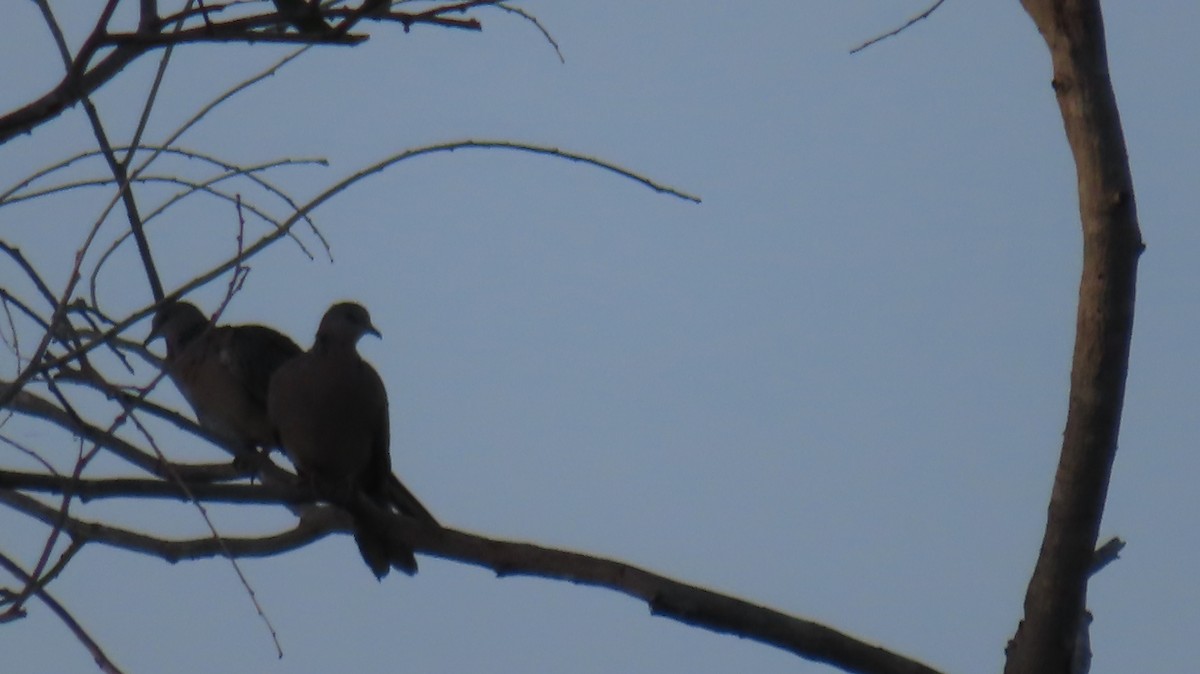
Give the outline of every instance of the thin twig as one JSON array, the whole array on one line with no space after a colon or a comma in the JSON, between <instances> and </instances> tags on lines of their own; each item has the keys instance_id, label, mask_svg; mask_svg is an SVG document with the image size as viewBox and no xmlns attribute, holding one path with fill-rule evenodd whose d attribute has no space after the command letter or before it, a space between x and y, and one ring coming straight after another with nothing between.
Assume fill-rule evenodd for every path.
<instances>
[{"instance_id":1,"label":"thin twig","mask_svg":"<svg viewBox=\"0 0 1200 674\"><path fill-rule=\"evenodd\" d=\"M58 471L35 450L14 439L0 433L0 441L16 450L41 465L46 471L48 477L61 477Z\"/></svg>"},{"instance_id":2,"label":"thin twig","mask_svg":"<svg viewBox=\"0 0 1200 674\"><path fill-rule=\"evenodd\" d=\"M146 215L145 222L149 223L155 218L163 214L172 206L190 196L197 194L206 194L237 206L239 194L224 192L213 187L216 183L246 175L245 171L258 170L257 166L217 176L201 183L197 183L171 176L143 176L137 180L143 183L169 183L185 186L185 190L173 195ZM89 277L89 290L93 305L97 300L99 274L111 257L130 236L129 232L125 232L111 243L100 256ZM244 203L244 208L274 229L278 229L282 226L280 220L270 215L263 209L250 203ZM298 236L289 231L288 236L311 261L314 257ZM306 217L305 220L326 248L326 253L332 259L328 243L310 218Z\"/></svg>"},{"instance_id":3,"label":"thin twig","mask_svg":"<svg viewBox=\"0 0 1200 674\"><path fill-rule=\"evenodd\" d=\"M305 46L285 56L278 61L256 74L234 86L212 100L167 137L159 146L165 148L173 146L181 136L218 106L266 78L272 77L280 70L306 52L310 46ZM312 221L306 218L312 230L328 251L330 246ZM135 174L145 170L161 151L157 151L141 164Z\"/></svg>"},{"instance_id":4,"label":"thin twig","mask_svg":"<svg viewBox=\"0 0 1200 674\"><path fill-rule=\"evenodd\" d=\"M911 18L899 27L881 35L875 37L850 50L849 54L855 54L879 42L894 36L900 33L916 23L928 17L943 4L944 0L936 0L934 4L921 13Z\"/></svg>"},{"instance_id":5,"label":"thin twig","mask_svg":"<svg viewBox=\"0 0 1200 674\"><path fill-rule=\"evenodd\" d=\"M156 145L141 145L135 148L131 146L115 147L115 151L130 152L137 150L153 150L160 154L172 154L201 161L218 167L225 172L202 183L183 183L191 186L210 185L229 178L244 176L269 193L277 197L293 210L299 207L297 203L285 192L257 174L277 167L310 164L328 166L328 161L322 158L281 159L250 166L237 165L206 154L181 148ZM26 189L40 180L79 161L102 155L99 150L89 150L38 170L0 194L0 206L6 205L80 187L111 184L111 180L106 178L78 180L32 190ZM147 223L173 203L190 194L191 190L174 196L144 216L143 222ZM311 218L306 217L305 221L329 255L330 245ZM305 255L312 259L312 255L296 235L289 235ZM278 228L279 223L253 207L252 212ZM168 178L140 176L134 182L143 182ZM126 232L108 250L125 240ZM226 198L223 194L215 193Z\"/></svg>"},{"instance_id":6,"label":"thin twig","mask_svg":"<svg viewBox=\"0 0 1200 674\"><path fill-rule=\"evenodd\" d=\"M503 2L498 2L493 6L504 11L516 14L525 20L531 23L540 31L544 38L553 48L561 63L565 63L565 59L559 45L549 32L536 16L518 7L513 6Z\"/></svg>"},{"instance_id":7,"label":"thin twig","mask_svg":"<svg viewBox=\"0 0 1200 674\"><path fill-rule=\"evenodd\" d=\"M19 248L9 245L0 239L0 250L10 256L21 268L33 283L41 295L47 302L49 306L54 307L57 303L57 299L45 282L32 265L25 257Z\"/></svg>"},{"instance_id":8,"label":"thin twig","mask_svg":"<svg viewBox=\"0 0 1200 674\"><path fill-rule=\"evenodd\" d=\"M262 605L258 600L257 595L234 555L230 552L222 534L218 531L202 501L198 499L181 476L172 469L171 465L159 448L151 433L145 428L132 410L127 408L127 416L132 421L167 469L170 474L172 482L180 487L189 501L200 514L213 539L223 551L251 602L258 616L268 630L279 658L284 655L277 631Z\"/></svg>"},{"instance_id":9,"label":"thin twig","mask_svg":"<svg viewBox=\"0 0 1200 674\"><path fill-rule=\"evenodd\" d=\"M47 400L26 391L20 391L12 397L9 405L12 410L23 415L44 420L70 431L91 442L99 444L118 457L151 475L165 479L169 474L162 461L149 453L99 427L77 419ZM211 481L232 479L239 476L228 463L217 465L206 464L198 465L171 463L173 471L191 481ZM0 380L0 393L12 385Z\"/></svg>"},{"instance_id":10,"label":"thin twig","mask_svg":"<svg viewBox=\"0 0 1200 674\"><path fill-rule=\"evenodd\" d=\"M395 163L421 155L443 152L452 152L462 149L504 149L550 156L591 165L611 172L639 183L655 191L695 203L701 203L701 198L662 184L651 179L607 161L553 147L510 141L503 141L469 139L426 146L404 151L356 173L313 200L318 203L331 195L333 190L339 190L345 185L372 174L379 172Z\"/></svg>"},{"instance_id":11,"label":"thin twig","mask_svg":"<svg viewBox=\"0 0 1200 674\"><path fill-rule=\"evenodd\" d=\"M139 214L135 197L131 189L127 166L114 153L99 115L88 94L84 93L80 98L82 105L91 125L94 136L118 184L118 194L125 207L127 216L148 280L152 293L156 300L160 300L163 294L161 282L153 261L150 249L142 228L142 221ZM36 0L58 46L68 76L78 66L70 55L65 38L47 0ZM106 17L96 28L101 32L108 22Z\"/></svg>"},{"instance_id":12,"label":"thin twig","mask_svg":"<svg viewBox=\"0 0 1200 674\"><path fill-rule=\"evenodd\" d=\"M164 50L155 73L155 77L148 94L133 135L128 145L128 149L121 163L127 170L132 162L135 152L135 148L139 146L159 91L168 65L174 50L174 45L168 45ZM154 18L148 11L143 14L139 23L139 32L158 27L151 24ZM182 29L183 21L181 20L174 24L174 31L177 32ZM184 12L190 9L195 0L189 0L184 8Z\"/></svg>"},{"instance_id":13,"label":"thin twig","mask_svg":"<svg viewBox=\"0 0 1200 674\"><path fill-rule=\"evenodd\" d=\"M107 674L122 674L120 670L104 652L100 646L68 611L44 589L37 589L34 594L60 619L91 654L98 667ZM11 559L0 552L0 564L10 573L23 582L34 583L33 578Z\"/></svg>"},{"instance_id":14,"label":"thin twig","mask_svg":"<svg viewBox=\"0 0 1200 674\"><path fill-rule=\"evenodd\" d=\"M661 184L631 171L602 160L549 147L506 141L464 140L422 147L400 152L363 169L336 183L308 201L282 224L281 228L261 238L247 248L244 253L224 262L190 281L167 295L166 301L172 301L220 276L241 262L257 254L289 232L292 225L322 204L364 178L384 170L397 163L420 155L471 148L481 149L505 149L535 153L588 164L613 172L662 193L699 204L700 198ZM157 310L157 303L133 312L95 340L41 365L42 370L52 370L80 357ZM27 369L14 383L21 385L32 373ZM0 392L0 408L6 401L6 395L15 394L11 391L7 394Z\"/></svg>"}]
</instances>

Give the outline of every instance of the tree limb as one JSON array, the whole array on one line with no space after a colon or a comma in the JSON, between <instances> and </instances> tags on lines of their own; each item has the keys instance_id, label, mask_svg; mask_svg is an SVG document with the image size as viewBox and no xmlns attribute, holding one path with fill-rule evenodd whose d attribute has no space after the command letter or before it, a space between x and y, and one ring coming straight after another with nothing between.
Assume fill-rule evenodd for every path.
<instances>
[{"instance_id":1,"label":"tree limb","mask_svg":"<svg viewBox=\"0 0 1200 674\"><path fill-rule=\"evenodd\" d=\"M413 538L416 551L492 569L500 576L535 576L610 589L647 602L652 614L711 631L749 639L785 650L806 659L831 665L849 672L880 674L936 674L937 669L817 623L792 616L764 606L671 579L622 562L525 543L502 541L448 529L437 531L419 530Z\"/></svg>"},{"instance_id":2,"label":"tree limb","mask_svg":"<svg viewBox=\"0 0 1200 674\"><path fill-rule=\"evenodd\" d=\"M1007 649L1006 674L1059 674L1070 671L1078 631L1086 603L1086 590L1118 439L1133 325L1137 261L1143 246L1137 220L1132 178L1107 61L1102 15L1099 0L1023 0L1023 4L1047 43L1053 66L1053 85L1076 166L1084 249L1067 421L1041 549L1024 601L1024 617Z\"/></svg>"},{"instance_id":3,"label":"tree limb","mask_svg":"<svg viewBox=\"0 0 1200 674\"><path fill-rule=\"evenodd\" d=\"M172 464L171 471L155 456L99 427L74 419L66 412L47 400L27 391L16 391L7 407L21 414L50 422L101 446L130 463L154 475L166 478L175 473L190 481L205 481L229 479L238 475L230 465L198 465ZM13 387L11 383L0 381L0 396Z\"/></svg>"},{"instance_id":4,"label":"tree limb","mask_svg":"<svg viewBox=\"0 0 1200 674\"><path fill-rule=\"evenodd\" d=\"M652 614L720 633L747 638L782 649L809 660L830 664L846 671L867 674L939 674L930 667L831 628L734 597L690 585L618 561L530 544L494 539L452 529L432 527L393 513L385 519L387 533L419 552L490 569L500 577L535 576L613 590L646 602ZM330 506L307 509L295 528L275 535L253 538L204 538L170 541L107 525L67 518L61 529L72 537L160 557L168 561L230 555L235 557L270 556L299 548L334 532L348 532L352 525L348 515ZM60 511L8 487L21 485L51 488L67 484L40 476L0 472L0 501L48 524L62 521ZM181 497L179 485L145 480L81 480L74 483L80 494L118 493ZM188 486L198 499L212 497L244 501L275 495L291 503L304 492L262 486L197 484Z\"/></svg>"},{"instance_id":5,"label":"tree limb","mask_svg":"<svg viewBox=\"0 0 1200 674\"><path fill-rule=\"evenodd\" d=\"M314 508L294 528L272 535L248 537L205 537L182 540L169 540L111 525L83 520L74 517L62 518L60 510L15 490L0 488L0 502L48 525L62 522L62 530L75 540L97 543L160 558L172 563L187 559L197 559L217 557L266 557L285 553L302 547L332 533L351 530L349 517L328 507Z\"/></svg>"},{"instance_id":6,"label":"tree limb","mask_svg":"<svg viewBox=\"0 0 1200 674\"><path fill-rule=\"evenodd\" d=\"M218 42L356 45L366 40L367 35L349 34L344 29L327 33L295 33L265 32L263 28L286 23L286 18L277 13L234 18L220 22L207 21L202 25L166 33L163 28L188 17L180 16L154 20L144 12L135 33L110 33L106 31L108 19L119 0L110 0L91 35L75 56L69 71L53 89L29 104L0 116L0 145L20 133L26 133L57 116L106 83L133 61L149 51L171 45ZM473 6L486 6L494 2L476 2L433 8L417 14L393 13L384 17L364 17L375 22L385 19L401 23L406 30L414 24L428 24L441 27L480 30L481 24L475 19L454 19L441 16L448 12L461 12ZM102 60L92 65L92 59L101 48L113 48ZM345 14L354 10L327 11L331 15Z\"/></svg>"},{"instance_id":7,"label":"tree limb","mask_svg":"<svg viewBox=\"0 0 1200 674\"><path fill-rule=\"evenodd\" d=\"M216 483L201 481L180 482L139 478L76 479L65 476L7 470L0 470L0 489L13 489L58 494L69 494L85 502L100 498L166 498L176 500L188 500L193 497L203 501L231 503L281 504L311 503L315 500L311 492L297 487L283 484Z\"/></svg>"}]
</instances>

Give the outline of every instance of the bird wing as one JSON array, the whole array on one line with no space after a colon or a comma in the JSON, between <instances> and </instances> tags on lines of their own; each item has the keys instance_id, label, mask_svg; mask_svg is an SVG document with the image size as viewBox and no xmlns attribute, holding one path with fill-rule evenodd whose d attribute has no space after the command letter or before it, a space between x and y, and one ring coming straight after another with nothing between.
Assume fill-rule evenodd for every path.
<instances>
[{"instance_id":1,"label":"bird wing","mask_svg":"<svg viewBox=\"0 0 1200 674\"><path fill-rule=\"evenodd\" d=\"M234 379L242 386L248 398L265 410L270 379L273 373L284 363L304 352L293 340L273 329L258 325L218 328L220 343L219 358Z\"/></svg>"}]
</instances>

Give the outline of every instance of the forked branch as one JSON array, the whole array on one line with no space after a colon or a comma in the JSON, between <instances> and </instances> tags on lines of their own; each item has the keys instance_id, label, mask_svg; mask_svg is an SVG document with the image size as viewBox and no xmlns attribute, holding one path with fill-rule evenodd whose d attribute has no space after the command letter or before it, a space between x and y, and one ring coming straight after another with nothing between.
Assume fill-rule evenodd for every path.
<instances>
[{"instance_id":1,"label":"forked branch","mask_svg":"<svg viewBox=\"0 0 1200 674\"><path fill-rule=\"evenodd\" d=\"M808 660L826 663L849 672L868 674L939 674L931 667L815 622L792 616L771 608L678 581L614 560L526 543L499 540L447 528L431 528L409 518L394 515L389 518L390 534L422 553L494 570L498 576L535 576L613 590L646 602L652 614L720 633L746 638L783 649ZM344 513L325 506L309 509L294 528L270 536L214 539L210 537L170 541L112 526L68 518L61 528L73 539L104 544L174 561L219 556L268 556L290 551L335 532L349 532L352 523ZM0 501L48 524L59 520L61 512L15 489L19 487L51 492L66 489L93 497L131 496L182 499L184 493L179 485L153 480L106 480L76 481L0 471ZM310 496L299 490L258 485L228 485L194 484L188 488L196 498L224 501L293 504Z\"/></svg>"}]
</instances>

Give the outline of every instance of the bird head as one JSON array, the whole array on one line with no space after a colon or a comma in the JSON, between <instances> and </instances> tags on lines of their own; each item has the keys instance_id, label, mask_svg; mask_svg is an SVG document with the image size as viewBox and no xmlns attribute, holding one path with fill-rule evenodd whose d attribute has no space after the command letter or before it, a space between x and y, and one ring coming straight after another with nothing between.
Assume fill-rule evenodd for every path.
<instances>
[{"instance_id":1,"label":"bird head","mask_svg":"<svg viewBox=\"0 0 1200 674\"><path fill-rule=\"evenodd\" d=\"M171 302L162 306L156 313L153 318L150 332L144 344L148 344L160 337L166 339L169 351L180 346L194 336L202 332L208 326L208 320L196 306L187 302Z\"/></svg>"},{"instance_id":2,"label":"bird head","mask_svg":"<svg viewBox=\"0 0 1200 674\"><path fill-rule=\"evenodd\" d=\"M379 330L373 325L369 314L366 308L359 304L350 302L341 302L334 305L324 314L317 333L318 340L324 339L353 345L365 334L381 337Z\"/></svg>"}]
</instances>

